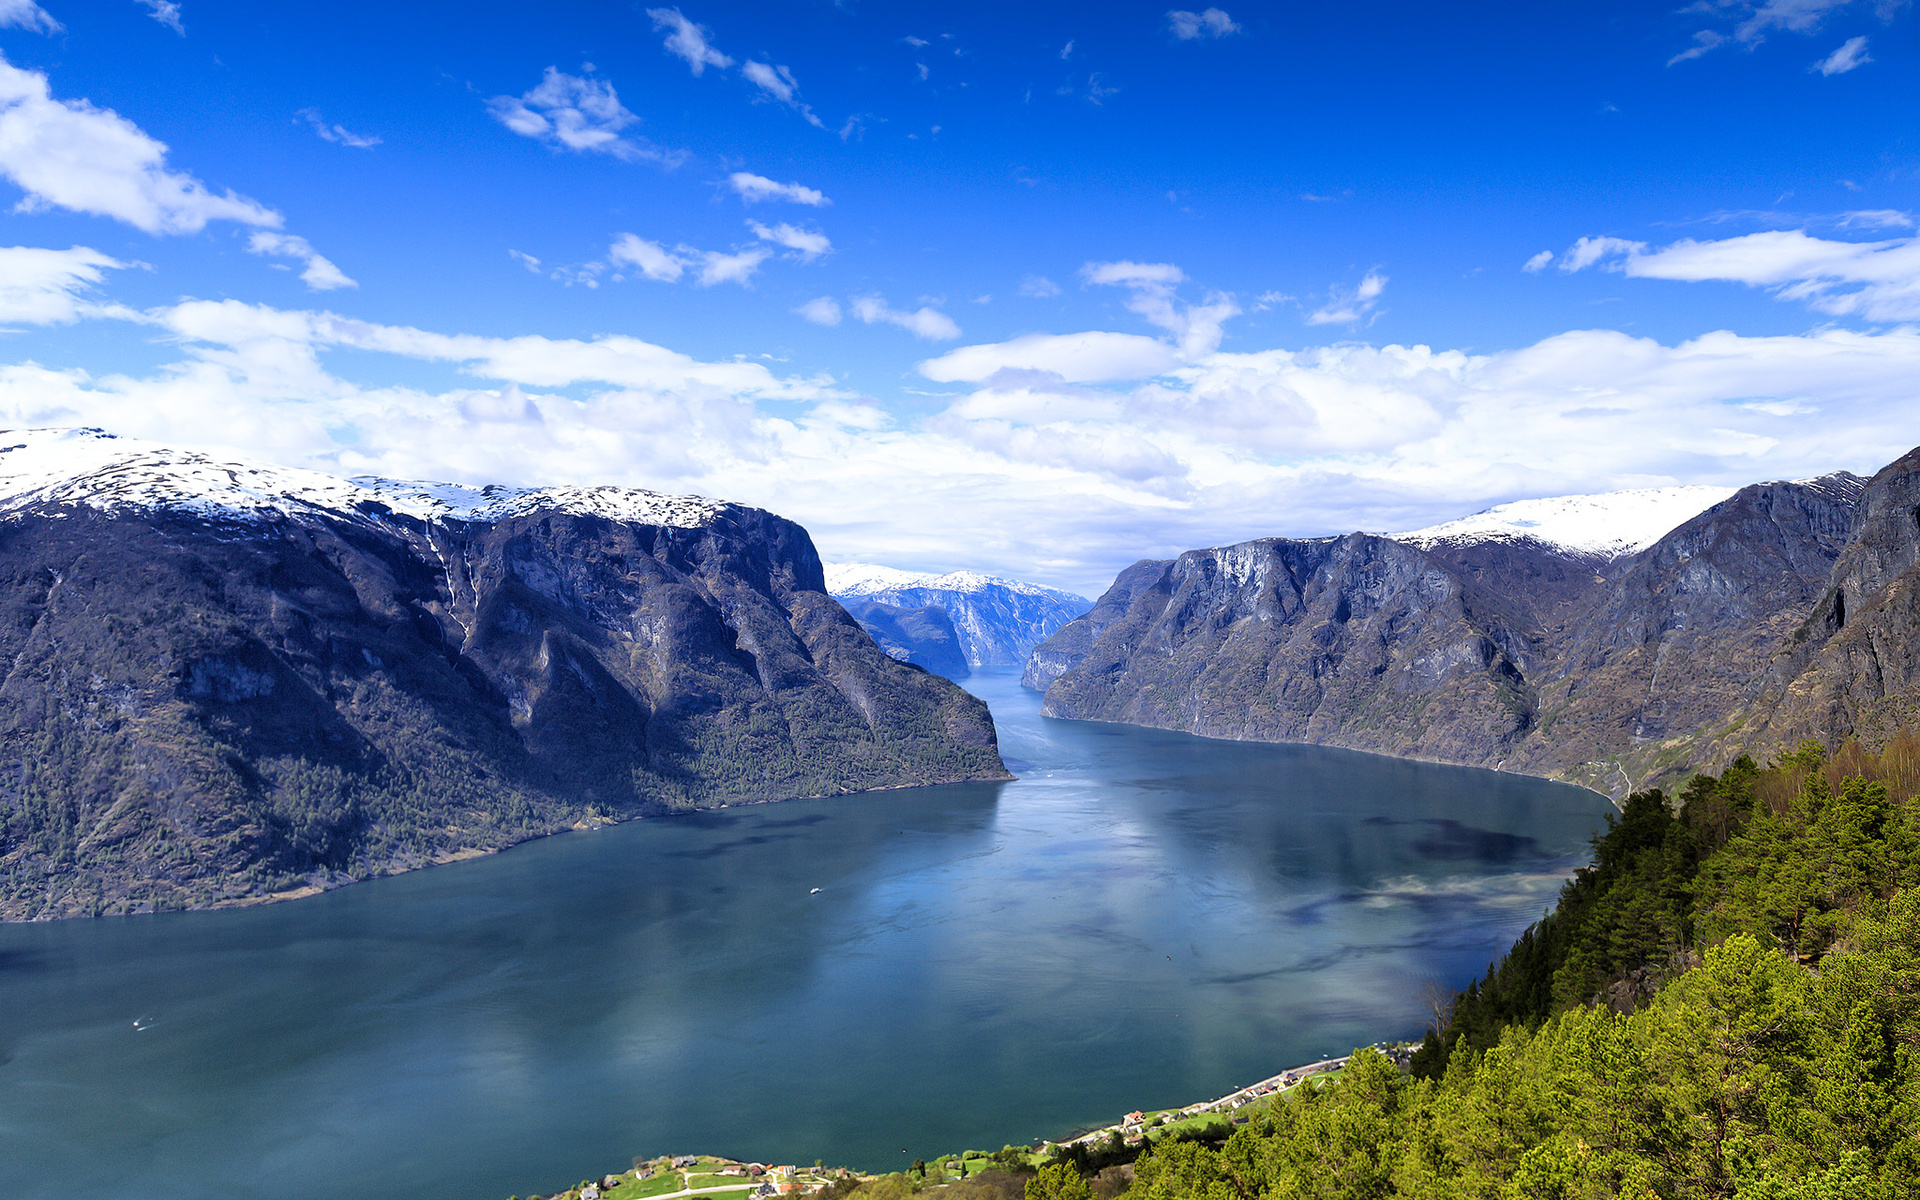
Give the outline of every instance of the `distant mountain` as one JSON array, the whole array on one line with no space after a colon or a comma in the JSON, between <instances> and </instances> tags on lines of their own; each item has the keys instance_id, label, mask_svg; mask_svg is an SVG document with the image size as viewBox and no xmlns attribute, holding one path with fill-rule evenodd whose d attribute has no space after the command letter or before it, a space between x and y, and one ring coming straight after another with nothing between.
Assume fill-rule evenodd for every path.
<instances>
[{"instance_id":1,"label":"distant mountain","mask_svg":"<svg viewBox=\"0 0 1920 1200\"><path fill-rule=\"evenodd\" d=\"M986 706L950 683L888 657L829 596L807 532L771 513L711 500L619 488L520 489L341 478L221 460L83 430L0 433L0 814L0 916L16 918L208 905L315 887L493 848L577 824L736 802L1005 776Z\"/></svg>"},{"instance_id":2,"label":"distant mountain","mask_svg":"<svg viewBox=\"0 0 1920 1200\"><path fill-rule=\"evenodd\" d=\"M1037 646L1070 621L1091 609L1093 602L1072 593L1015 580L961 570L943 574L915 573L866 564L827 564L825 571L829 592L842 601L876 602L899 608L939 607L945 610L958 634L965 661L971 667L1020 666Z\"/></svg>"},{"instance_id":3,"label":"distant mountain","mask_svg":"<svg viewBox=\"0 0 1920 1200\"><path fill-rule=\"evenodd\" d=\"M954 626L946 609L935 604L911 609L869 600L849 598L842 601L843 606L892 658L908 662L950 679L963 679L971 673Z\"/></svg>"},{"instance_id":4,"label":"distant mountain","mask_svg":"<svg viewBox=\"0 0 1920 1200\"><path fill-rule=\"evenodd\" d=\"M1322 743L1577 779L1618 795L1745 748L1804 737L1884 736L1919 715L1920 619L1913 611L1920 543L1920 451L1866 481L1847 473L1740 489L1676 488L1520 502L1411 534L1264 540L1139 563L1123 572L1092 610L1034 650L1023 677L1056 716L1123 721L1231 738Z\"/></svg>"}]
</instances>

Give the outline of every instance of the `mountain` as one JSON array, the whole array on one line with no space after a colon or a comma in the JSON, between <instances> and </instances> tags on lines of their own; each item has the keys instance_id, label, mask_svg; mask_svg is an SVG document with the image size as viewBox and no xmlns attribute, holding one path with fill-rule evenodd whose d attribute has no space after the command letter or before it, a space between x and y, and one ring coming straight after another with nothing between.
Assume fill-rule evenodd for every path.
<instances>
[{"instance_id":1,"label":"mountain","mask_svg":"<svg viewBox=\"0 0 1920 1200\"><path fill-rule=\"evenodd\" d=\"M1919 672L1912 596L1920 465L1911 454L1869 483L1848 473L1740 488L1671 488L1521 502L1420 531L1323 539L1266 539L1134 564L1089 612L1034 650L1023 677L1056 716L1129 722L1229 738L1320 743L1575 779L1619 795L1720 758L1761 730L1839 740L1857 732L1882 736L1911 716ZM1865 604L1872 626L1844 630L1831 616Z\"/></svg>"},{"instance_id":2,"label":"mountain","mask_svg":"<svg viewBox=\"0 0 1920 1200\"><path fill-rule=\"evenodd\" d=\"M825 569L829 592L840 601L876 602L907 610L933 605L945 609L958 635L965 660L970 667L1020 666L1036 646L1092 607L1091 602L1070 592L964 570L935 575L864 564L829 564Z\"/></svg>"},{"instance_id":3,"label":"mountain","mask_svg":"<svg viewBox=\"0 0 1920 1200\"><path fill-rule=\"evenodd\" d=\"M960 644L960 639L946 609L937 605L914 608L905 608L874 601L863 601L849 597L841 603L890 657L908 662L950 679L963 679L971 673Z\"/></svg>"},{"instance_id":4,"label":"mountain","mask_svg":"<svg viewBox=\"0 0 1920 1200\"><path fill-rule=\"evenodd\" d=\"M0 434L0 870L0 914L10 918L202 906L281 894L492 849L578 824L730 803L1005 776L986 706L947 681L888 657L826 593L818 555L801 527L756 508L621 488L519 489L340 478L215 459L84 430Z\"/></svg>"}]
</instances>

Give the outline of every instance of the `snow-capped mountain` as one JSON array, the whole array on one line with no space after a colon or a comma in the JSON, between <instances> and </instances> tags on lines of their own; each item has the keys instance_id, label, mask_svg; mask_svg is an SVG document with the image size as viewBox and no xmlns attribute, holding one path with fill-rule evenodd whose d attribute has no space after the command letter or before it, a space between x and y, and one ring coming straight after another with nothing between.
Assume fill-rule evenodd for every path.
<instances>
[{"instance_id":1,"label":"snow-capped mountain","mask_svg":"<svg viewBox=\"0 0 1920 1200\"><path fill-rule=\"evenodd\" d=\"M0 515L30 508L76 505L104 511L172 511L231 521L259 521L275 514L289 517L316 514L357 521L377 517L383 509L424 520L496 521L538 510L680 528L698 528L728 506L702 497L666 495L636 488L570 486L522 488L394 480L371 476L344 478L307 470L249 463L122 437L95 429L37 429L0 432Z\"/></svg>"},{"instance_id":2,"label":"snow-capped mountain","mask_svg":"<svg viewBox=\"0 0 1920 1200\"><path fill-rule=\"evenodd\" d=\"M1092 607L1091 602L1073 593L1036 584L964 570L941 573L915 573L884 566L854 563L825 565L828 592L844 602L878 603L902 609L917 609L931 605L945 609L959 637L969 667L1021 665L1033 648L1062 626Z\"/></svg>"},{"instance_id":3,"label":"snow-capped mountain","mask_svg":"<svg viewBox=\"0 0 1920 1200\"><path fill-rule=\"evenodd\" d=\"M1734 494L1735 488L1709 485L1689 485L1516 501L1420 530L1385 535L1397 541L1431 549L1438 545L1528 538L1579 556L1612 559L1642 551L1688 520Z\"/></svg>"},{"instance_id":4,"label":"snow-capped mountain","mask_svg":"<svg viewBox=\"0 0 1920 1200\"><path fill-rule=\"evenodd\" d=\"M417 866L580 824L731 803L1005 776L986 705L946 681L888 657L822 589L817 552L804 528L760 509L626 488L506 488L339 478L111 437L97 430L0 432L0 568L8 611L0 635L0 919L215 905Z\"/></svg>"}]
</instances>

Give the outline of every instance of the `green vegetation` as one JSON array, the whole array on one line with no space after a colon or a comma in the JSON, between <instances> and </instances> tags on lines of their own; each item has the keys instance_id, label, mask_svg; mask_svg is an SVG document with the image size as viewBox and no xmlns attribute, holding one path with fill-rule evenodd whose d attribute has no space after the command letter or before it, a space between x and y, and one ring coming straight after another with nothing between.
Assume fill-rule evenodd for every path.
<instances>
[{"instance_id":1,"label":"green vegetation","mask_svg":"<svg viewBox=\"0 0 1920 1200\"><path fill-rule=\"evenodd\" d=\"M1455 1004L1444 1029L1430 1034L1409 1075L1373 1050L1357 1051L1343 1072L1241 1112L1249 1123L1189 1132L1161 1129L1145 1148L1109 1141L1061 1153L1025 1178L1024 1200L1251 1200L1498 1197L1502 1200L1749 1198L1756 1200L1883 1200L1920 1195L1920 776L1920 738L1899 737L1878 757L1850 744L1830 761L1814 743L1765 770L1743 757L1719 777L1696 775L1673 806L1660 792L1637 793L1595 844L1595 861L1566 885L1557 907ZM919 1181L896 1175L858 1188L862 1200L896 1200Z\"/></svg>"},{"instance_id":2,"label":"green vegetation","mask_svg":"<svg viewBox=\"0 0 1920 1200\"><path fill-rule=\"evenodd\" d=\"M1112 1137L1035 1154L1021 1147L938 1158L897 1174L828 1182L815 1200L904 1200L932 1190L943 1200L1383 1200L1390 1197L1585 1200L1620 1196L1643 1200L1892 1200L1920 1195L1920 736L1901 735L1875 756L1850 743L1831 759L1813 742L1766 769L1743 757L1719 776L1695 775L1674 804L1658 791L1635 794L1595 842L1595 860L1564 886L1558 905L1453 1005L1443 1027L1429 1033L1408 1074L1375 1050L1356 1051L1345 1068L1240 1110L1231 1118L1212 1113L1151 1128L1144 1143Z\"/></svg>"}]
</instances>

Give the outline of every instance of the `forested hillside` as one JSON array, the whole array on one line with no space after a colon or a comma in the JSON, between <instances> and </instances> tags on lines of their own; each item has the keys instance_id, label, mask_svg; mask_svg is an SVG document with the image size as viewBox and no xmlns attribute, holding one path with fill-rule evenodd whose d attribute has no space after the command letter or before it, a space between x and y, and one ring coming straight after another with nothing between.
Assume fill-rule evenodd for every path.
<instances>
[{"instance_id":1,"label":"forested hillside","mask_svg":"<svg viewBox=\"0 0 1920 1200\"><path fill-rule=\"evenodd\" d=\"M1905 733L1873 757L1851 744L1830 760L1815 743L1764 769L1744 757L1719 776L1696 775L1674 803L1658 792L1636 794L1595 843L1595 861L1566 885L1557 906L1456 1002L1444 1028L1430 1034L1409 1075L1374 1050L1357 1051L1338 1079L1293 1089L1222 1138L1179 1137L1044 1163L1025 1185L1025 1200L1355 1200L1393 1197L1570 1200L1738 1197L1756 1200L1897 1200L1920 1192L1920 738ZM891 1176L852 1190L890 1200L914 1185L910 1176Z\"/></svg>"},{"instance_id":2,"label":"forested hillside","mask_svg":"<svg viewBox=\"0 0 1920 1200\"><path fill-rule=\"evenodd\" d=\"M1128 1195L1150 1200L1274 1197L1757 1197L1903 1197L1920 1194L1920 852L1914 797L1920 786L1920 742L1905 735L1875 759L1850 746L1829 763L1814 744L1766 770L1743 758L1719 777L1695 776L1674 808L1658 793L1638 794L1596 844L1596 861L1567 885L1557 908L1457 1004L1442 1037L1430 1037L1409 1078L1372 1051L1358 1053L1338 1083L1260 1116L1219 1145L1164 1143L1140 1157ZM1032 1200L1060 1200L1074 1185L1056 1172L1034 1183Z\"/></svg>"}]
</instances>

